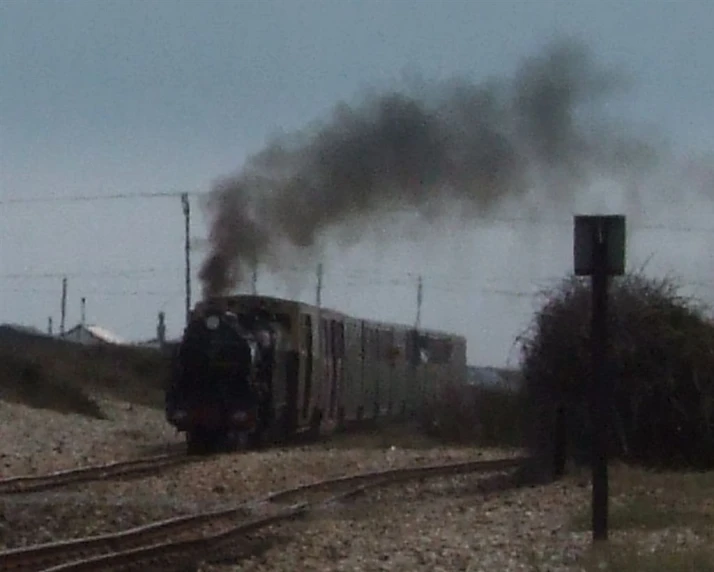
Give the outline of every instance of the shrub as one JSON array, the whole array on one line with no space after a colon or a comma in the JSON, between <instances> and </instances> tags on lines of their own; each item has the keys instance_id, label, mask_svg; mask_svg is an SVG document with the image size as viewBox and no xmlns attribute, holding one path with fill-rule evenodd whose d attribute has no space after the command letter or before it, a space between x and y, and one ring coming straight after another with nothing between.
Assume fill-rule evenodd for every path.
<instances>
[{"instance_id":1,"label":"shrub","mask_svg":"<svg viewBox=\"0 0 714 572\"><path fill-rule=\"evenodd\" d=\"M679 286L672 279L650 279L638 272L611 280L608 317L609 355L606 370L612 389L609 444L612 456L653 465L714 465L714 326L700 304L679 294ZM591 373L590 343L591 289L589 280L570 277L545 294L545 302L528 330L520 339L521 365L529 411L530 445L543 453L551 449L554 412L559 405L565 404L570 454L577 460L587 460L591 436L588 407Z\"/></svg>"},{"instance_id":2,"label":"shrub","mask_svg":"<svg viewBox=\"0 0 714 572\"><path fill-rule=\"evenodd\" d=\"M75 413L99 419L107 419L98 403L81 388L74 385L65 379L59 379L52 372L47 370L46 365L40 360L9 351L5 348L0 347L0 399L22 403L35 408L52 410L67 413Z\"/></svg>"},{"instance_id":3,"label":"shrub","mask_svg":"<svg viewBox=\"0 0 714 572\"><path fill-rule=\"evenodd\" d=\"M522 415L523 405L520 393L508 387L456 384L446 384L430 404L422 409L420 417L420 424L428 435L446 442L464 444L475 444L487 447L509 446L519 446L523 443L522 432Z\"/></svg>"},{"instance_id":4,"label":"shrub","mask_svg":"<svg viewBox=\"0 0 714 572\"><path fill-rule=\"evenodd\" d=\"M85 346L50 338L6 337L0 337L0 399L15 399L36 407L48 407L55 401L57 409L99 415L90 402L81 396L101 395L160 409L164 406L164 387L169 369L169 359L166 353L146 348L103 346Z\"/></svg>"}]
</instances>

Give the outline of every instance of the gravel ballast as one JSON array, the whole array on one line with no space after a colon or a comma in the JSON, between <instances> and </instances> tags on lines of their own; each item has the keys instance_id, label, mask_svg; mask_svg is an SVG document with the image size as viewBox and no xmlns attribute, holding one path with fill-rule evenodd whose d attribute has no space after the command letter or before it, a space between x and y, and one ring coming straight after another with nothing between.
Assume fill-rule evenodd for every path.
<instances>
[{"instance_id":1,"label":"gravel ballast","mask_svg":"<svg viewBox=\"0 0 714 572\"><path fill-rule=\"evenodd\" d=\"M389 446L369 447L364 445L351 448L343 445L334 449L328 444L268 448L262 451L221 455L152 475L126 480L86 483L60 489L10 497L1 500L0 547L7 548L116 531L181 514L222 507L287 487L354 473L465 460L500 458L517 452L494 450L483 451L467 448L409 448ZM0 446L3 463L3 477L24 474L39 474L82 465L129 459L180 444L181 440L165 422L161 411L98 399L109 420L97 420L75 415L66 415L0 402L0 420L4 431Z\"/></svg>"},{"instance_id":2,"label":"gravel ballast","mask_svg":"<svg viewBox=\"0 0 714 572\"><path fill-rule=\"evenodd\" d=\"M550 571L583 570L579 558L591 548L590 533L574 531L571 520L591 502L587 479L570 478L558 483L536 487L494 488L487 486L491 475L468 475L390 486L301 520L250 535L252 551L219 563L204 563L200 572L324 570L343 571ZM221 455L152 475L127 480L89 483L55 490L0 498L0 549L117 531L182 514L222 507L287 487L358 472L475 459L485 460L514 455L516 451L427 446L415 436L413 449L403 435L395 447L383 433L373 438L336 439L325 444L269 448L263 451ZM164 421L163 412L110 400L98 399L109 420L100 420L51 412L0 402L0 467L3 477L26 474L40 474L81 465L118 461L181 447L182 439ZM703 539L675 529L646 533L612 531L611 540L649 552L671 545L696 546Z\"/></svg>"}]
</instances>

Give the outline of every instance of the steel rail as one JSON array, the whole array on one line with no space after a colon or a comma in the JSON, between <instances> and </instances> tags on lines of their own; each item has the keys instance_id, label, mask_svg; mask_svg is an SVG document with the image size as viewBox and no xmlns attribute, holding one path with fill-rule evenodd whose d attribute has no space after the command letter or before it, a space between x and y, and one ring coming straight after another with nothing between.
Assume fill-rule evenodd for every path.
<instances>
[{"instance_id":1,"label":"steel rail","mask_svg":"<svg viewBox=\"0 0 714 572\"><path fill-rule=\"evenodd\" d=\"M0 480L0 495L8 495L40 491L85 482L128 476L134 476L180 465L195 462L195 458L189 457L182 453L175 453L96 465L73 468L40 475L26 475L13 477Z\"/></svg>"},{"instance_id":2,"label":"steel rail","mask_svg":"<svg viewBox=\"0 0 714 572\"><path fill-rule=\"evenodd\" d=\"M57 572L69 572L123 570L167 560L174 561L178 558L185 565L187 558L200 559L200 554L212 553L231 540L245 533L306 514L320 506L353 496L368 489L407 480L480 472L503 471L520 467L525 456L487 461L473 461L386 470L349 475L288 488L227 508L171 518L115 533L31 546L0 552L0 570L11 572L36 572L42 570ZM250 518L256 510L287 501L292 497L334 489L346 486L353 488L319 502L300 502L266 515Z\"/></svg>"}]
</instances>

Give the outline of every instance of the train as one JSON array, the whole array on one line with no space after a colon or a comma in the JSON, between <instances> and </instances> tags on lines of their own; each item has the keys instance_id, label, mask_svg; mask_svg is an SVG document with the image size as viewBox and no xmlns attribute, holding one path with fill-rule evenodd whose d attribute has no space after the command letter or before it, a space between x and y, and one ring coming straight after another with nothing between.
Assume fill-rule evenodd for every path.
<instances>
[{"instance_id":1,"label":"train","mask_svg":"<svg viewBox=\"0 0 714 572\"><path fill-rule=\"evenodd\" d=\"M268 441L289 441L299 435L315 438L365 422L411 417L435 398L443 384L450 382L463 383L466 379L466 339L460 335L399 324L360 319L334 310L293 300L248 294L212 298L198 302L193 308L172 360L171 372L165 393L165 419L178 431L184 433L189 453L204 453L218 449L259 446Z\"/></svg>"}]
</instances>

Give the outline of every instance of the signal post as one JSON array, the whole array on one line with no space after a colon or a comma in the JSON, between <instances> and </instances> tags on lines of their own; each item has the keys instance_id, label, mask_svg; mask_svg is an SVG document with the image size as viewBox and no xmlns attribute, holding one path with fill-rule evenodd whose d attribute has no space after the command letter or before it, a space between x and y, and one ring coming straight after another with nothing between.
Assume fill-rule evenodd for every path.
<instances>
[{"instance_id":1,"label":"signal post","mask_svg":"<svg viewBox=\"0 0 714 572\"><path fill-rule=\"evenodd\" d=\"M601 215L593 216L575 215L574 220L574 260L575 274L579 276L591 276L592 285L591 332L591 345L592 373L590 391L590 416L592 428L592 525L593 541L608 540L608 441L611 404L611 383L606 366L607 362L608 332L607 326L608 286L609 277L625 273L625 247L626 225L624 215Z\"/></svg>"}]
</instances>

